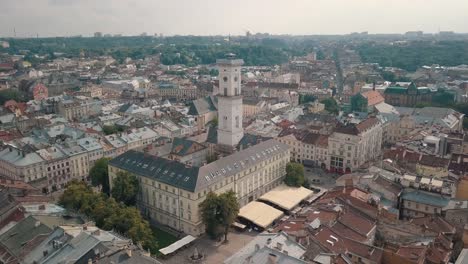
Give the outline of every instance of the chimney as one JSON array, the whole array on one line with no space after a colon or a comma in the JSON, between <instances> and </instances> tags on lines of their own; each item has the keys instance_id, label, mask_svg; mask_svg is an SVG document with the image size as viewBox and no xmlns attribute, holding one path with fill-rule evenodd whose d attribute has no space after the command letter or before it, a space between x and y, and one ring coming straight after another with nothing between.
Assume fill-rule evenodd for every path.
<instances>
[{"instance_id":1,"label":"chimney","mask_svg":"<svg viewBox=\"0 0 468 264\"><path fill-rule=\"evenodd\" d=\"M91 258L89 258L87 264L93 264L93 262Z\"/></svg>"},{"instance_id":2,"label":"chimney","mask_svg":"<svg viewBox=\"0 0 468 264\"><path fill-rule=\"evenodd\" d=\"M88 230L87 225L83 225L83 230Z\"/></svg>"},{"instance_id":3,"label":"chimney","mask_svg":"<svg viewBox=\"0 0 468 264\"><path fill-rule=\"evenodd\" d=\"M36 227L36 228L40 226L41 222L40 221L36 221L34 226Z\"/></svg>"},{"instance_id":4,"label":"chimney","mask_svg":"<svg viewBox=\"0 0 468 264\"><path fill-rule=\"evenodd\" d=\"M100 234L100 229L98 229L92 233L94 234L92 235L99 236Z\"/></svg>"},{"instance_id":5,"label":"chimney","mask_svg":"<svg viewBox=\"0 0 468 264\"><path fill-rule=\"evenodd\" d=\"M277 242L277 249L280 251L282 251L282 245L283 247L282 243Z\"/></svg>"},{"instance_id":6,"label":"chimney","mask_svg":"<svg viewBox=\"0 0 468 264\"><path fill-rule=\"evenodd\" d=\"M255 244L255 251L258 251L260 248L259 244Z\"/></svg>"},{"instance_id":7,"label":"chimney","mask_svg":"<svg viewBox=\"0 0 468 264\"><path fill-rule=\"evenodd\" d=\"M277 256L275 254L271 253L270 253L268 257L268 264L277 264Z\"/></svg>"},{"instance_id":8,"label":"chimney","mask_svg":"<svg viewBox=\"0 0 468 264\"><path fill-rule=\"evenodd\" d=\"M131 248L127 248L126 251L127 256L131 258L132 256L132 249Z\"/></svg>"}]
</instances>

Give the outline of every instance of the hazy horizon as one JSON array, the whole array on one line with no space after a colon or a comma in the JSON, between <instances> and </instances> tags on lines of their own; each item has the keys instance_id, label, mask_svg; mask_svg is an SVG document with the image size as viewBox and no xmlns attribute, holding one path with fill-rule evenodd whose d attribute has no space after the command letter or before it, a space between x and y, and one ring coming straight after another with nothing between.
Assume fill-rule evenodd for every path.
<instances>
[{"instance_id":1,"label":"hazy horizon","mask_svg":"<svg viewBox=\"0 0 468 264\"><path fill-rule=\"evenodd\" d=\"M167 35L198 35L202 36L225 35L244 35L247 30L254 34L259 33L298 35L339 35L366 31L370 34L382 34L403 33L409 31L423 31L427 33L436 33L440 31L453 31L459 33L468 33L468 24L465 20L468 1L460 0L437 1L433 0L308 0L269 0L240 0L236 1L212 0L189 1L179 0L164 1L158 0L1 0L0 9L0 37L13 37L16 33L16 37L47 37L80 35L89 36L96 32L107 34L137 35L145 31L150 36L155 33Z\"/></svg>"}]
</instances>

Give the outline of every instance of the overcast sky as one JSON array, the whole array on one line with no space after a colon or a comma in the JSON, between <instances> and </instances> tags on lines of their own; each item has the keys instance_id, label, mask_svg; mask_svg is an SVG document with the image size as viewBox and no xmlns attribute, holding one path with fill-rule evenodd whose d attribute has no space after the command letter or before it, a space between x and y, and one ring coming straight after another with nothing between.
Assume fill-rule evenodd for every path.
<instances>
[{"instance_id":1,"label":"overcast sky","mask_svg":"<svg viewBox=\"0 0 468 264\"><path fill-rule=\"evenodd\" d=\"M145 32L149 34L160 33L167 35L184 34L203 35L230 34L234 35L245 34L246 29L253 33L264 32L275 34L342 34L365 31L372 33L401 33L414 30L429 32L449 31L468 33L468 0L0 0L0 36L13 36L14 27L18 37L35 36L50 36L91 35L97 31L114 34L135 35Z\"/></svg>"}]
</instances>

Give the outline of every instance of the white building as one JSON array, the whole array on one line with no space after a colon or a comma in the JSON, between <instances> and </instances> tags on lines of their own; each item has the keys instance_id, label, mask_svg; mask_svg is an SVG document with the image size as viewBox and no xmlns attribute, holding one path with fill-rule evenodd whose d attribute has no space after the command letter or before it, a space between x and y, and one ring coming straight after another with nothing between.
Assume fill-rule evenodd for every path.
<instances>
[{"instance_id":1,"label":"white building","mask_svg":"<svg viewBox=\"0 0 468 264\"><path fill-rule=\"evenodd\" d=\"M234 54L228 54L225 59L218 59L217 61L219 72L219 89L220 93L218 95L218 144L232 148L237 145L243 136L242 118L243 110L241 91L241 65L243 65L243 59L235 59Z\"/></svg>"},{"instance_id":2,"label":"white building","mask_svg":"<svg viewBox=\"0 0 468 264\"><path fill-rule=\"evenodd\" d=\"M350 124L337 127L328 140L328 153L330 157L330 168L332 171L343 172L350 172L353 170L358 168L368 162L375 159L381 155L382 137L383 131L382 126L378 119L374 117L371 117L357 124Z\"/></svg>"}]
</instances>

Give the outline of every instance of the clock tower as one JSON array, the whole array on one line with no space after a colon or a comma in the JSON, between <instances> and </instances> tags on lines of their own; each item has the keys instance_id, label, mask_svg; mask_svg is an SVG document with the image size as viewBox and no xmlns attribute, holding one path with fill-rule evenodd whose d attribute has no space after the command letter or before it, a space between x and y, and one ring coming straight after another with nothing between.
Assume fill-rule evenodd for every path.
<instances>
[{"instance_id":1,"label":"clock tower","mask_svg":"<svg viewBox=\"0 0 468 264\"><path fill-rule=\"evenodd\" d=\"M218 59L217 62L219 74L218 76L219 82L218 105L218 133L217 140L219 145L231 149L237 145L243 136L242 118L243 110L241 91L241 67L244 63L242 59L236 59L235 55L231 53L226 55L225 59Z\"/></svg>"}]
</instances>

